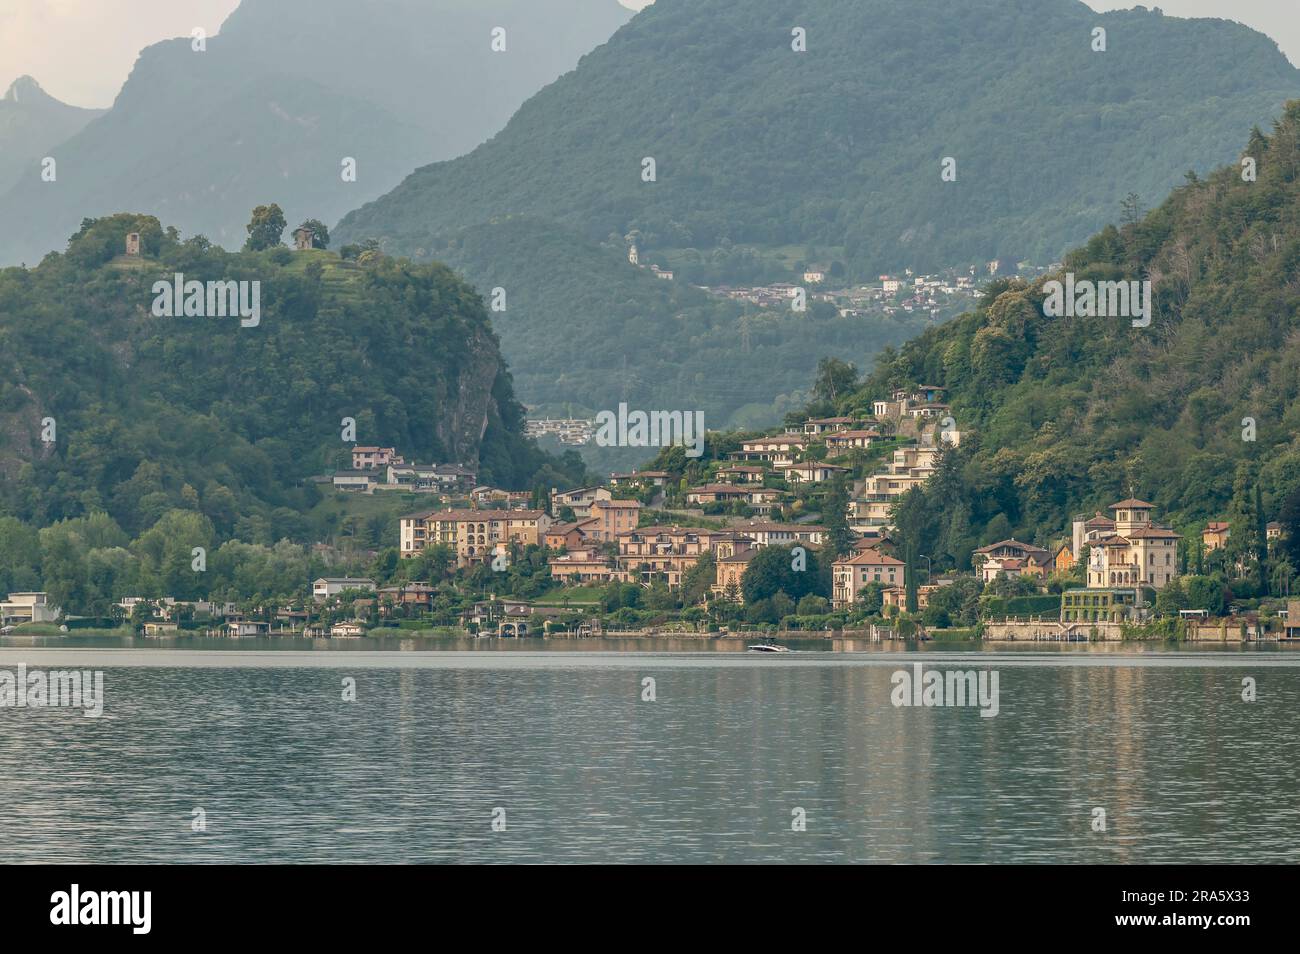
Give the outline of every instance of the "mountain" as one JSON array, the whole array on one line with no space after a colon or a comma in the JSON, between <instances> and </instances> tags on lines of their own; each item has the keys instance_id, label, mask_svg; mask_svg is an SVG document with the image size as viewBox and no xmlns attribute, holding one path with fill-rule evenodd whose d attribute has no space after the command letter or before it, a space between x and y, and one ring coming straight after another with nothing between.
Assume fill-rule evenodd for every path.
<instances>
[{"instance_id":1,"label":"mountain","mask_svg":"<svg viewBox=\"0 0 1300 954\"><path fill-rule=\"evenodd\" d=\"M538 219L514 218L464 229L422 250L423 254L457 269L490 301L492 289L504 290L504 308L490 315L522 397L552 416L589 415L627 400L632 407L704 411L707 428L760 426L773 423L803 400L799 396L823 355L835 352L865 365L886 346L900 344L923 328L926 320L909 315L841 318L833 307L815 304L801 314L789 308L757 308L718 298L680 281L667 281L629 263L624 248L590 242L574 231Z\"/></svg>"},{"instance_id":2,"label":"mountain","mask_svg":"<svg viewBox=\"0 0 1300 954\"><path fill-rule=\"evenodd\" d=\"M1252 554L1262 523L1290 510L1296 520L1292 548L1300 556L1300 132L1300 101L1289 103L1269 137L1254 131L1241 154L1257 163L1257 182L1243 163L1221 168L1204 178L1191 176L1157 208L1124 227L1108 226L1064 259L1063 271L1032 281L995 281L976 312L931 329L884 358L862 390L836 405L842 410L865 407L894 388L922 382L948 387L952 413L963 438L946 475L924 491L936 525L923 544L936 563L968 560L970 546L1013 536L1047 545L1068 529L1073 514L1103 511L1114 501L1140 496L1195 542L1207 520L1230 520L1234 546ZM1149 325L1136 327L1129 317L1048 317L1049 282L1068 279L1080 290L1085 282L1150 280L1155 297ZM1188 546L1185 566L1198 559Z\"/></svg>"},{"instance_id":3,"label":"mountain","mask_svg":"<svg viewBox=\"0 0 1300 954\"><path fill-rule=\"evenodd\" d=\"M529 488L567 478L521 434L522 415L481 298L443 266L394 261L372 252L353 262L325 250L228 253L197 238L181 243L151 216L121 214L87 222L63 254L49 255L37 268L0 271L0 512L37 526L102 510L133 535L173 508L200 512L221 532L250 540L304 539L302 515L321 499L310 478L349 460L342 430L344 418L354 418L359 443L398 447L410 461L476 465L484 483ZM171 283L176 273L201 282L241 281L258 282L259 322L247 324L239 318L160 317L155 282ZM142 235L143 255L120 254L130 231Z\"/></svg>"},{"instance_id":4,"label":"mountain","mask_svg":"<svg viewBox=\"0 0 1300 954\"><path fill-rule=\"evenodd\" d=\"M163 41L144 50L110 111L51 152L58 162L57 183L41 182L38 169L0 198L0 220L27 223L21 233L0 236L0 263L34 262L76 230L81 218L134 207L232 249L243 244L248 211L259 203L278 202L295 224L311 216L331 223L348 210L390 189L418 164L459 155L496 133L525 99L574 65L633 15L614 0L389 0L361 4L349 0L244 0L200 52L190 38ZM356 159L356 181L343 181L344 159ZM505 51L493 52L493 29L505 29Z\"/></svg>"},{"instance_id":5,"label":"mountain","mask_svg":"<svg viewBox=\"0 0 1300 954\"><path fill-rule=\"evenodd\" d=\"M341 236L384 238L388 250L403 254L430 247L434 238L513 214L553 220L596 240L638 230L643 250L664 255L747 244L771 254L782 247L816 245L846 263L851 277L866 278L905 266L923 269L1009 257L1047 263L1109 221L1126 195L1164 196L1189 168L1203 172L1230 158L1252 123L1269 121L1300 88L1300 77L1271 39L1226 20L1178 20L1144 8L1100 14L1077 0L809 0L794 7L781 0L657 0L567 75L529 99L499 134L463 157L422 167L390 193L349 215L340 225ZM956 181L941 181L943 159L956 159ZM792 50L794 28L806 30L806 53ZM641 178L646 156L656 160L656 182ZM1106 52L1093 51L1095 28L1105 29Z\"/></svg>"},{"instance_id":6,"label":"mountain","mask_svg":"<svg viewBox=\"0 0 1300 954\"><path fill-rule=\"evenodd\" d=\"M41 160L49 155L52 148L78 132L92 120L103 114L104 110L84 109L63 103L46 93L34 78L24 75L13 82L0 100L0 194L6 191L26 173L39 178Z\"/></svg>"}]
</instances>

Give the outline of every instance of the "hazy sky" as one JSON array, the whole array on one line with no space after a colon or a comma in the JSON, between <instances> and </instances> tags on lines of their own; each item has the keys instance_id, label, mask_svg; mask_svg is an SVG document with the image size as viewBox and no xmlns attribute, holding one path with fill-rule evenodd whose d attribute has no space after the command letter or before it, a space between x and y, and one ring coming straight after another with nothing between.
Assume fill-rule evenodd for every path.
<instances>
[{"instance_id":1,"label":"hazy sky","mask_svg":"<svg viewBox=\"0 0 1300 954\"><path fill-rule=\"evenodd\" d=\"M17 75L32 74L52 96L76 105L105 107L111 104L142 48L167 37L187 36L198 26L213 34L240 0L0 0L0 93ZM1167 15L1219 17L1238 20L1274 38L1294 63L1300 64L1300 0L1147 0L1146 6L1159 6ZM1135 3L1109 0L1087 0L1096 10L1131 8ZM625 5L639 10L652 0L620 0Z\"/></svg>"}]
</instances>

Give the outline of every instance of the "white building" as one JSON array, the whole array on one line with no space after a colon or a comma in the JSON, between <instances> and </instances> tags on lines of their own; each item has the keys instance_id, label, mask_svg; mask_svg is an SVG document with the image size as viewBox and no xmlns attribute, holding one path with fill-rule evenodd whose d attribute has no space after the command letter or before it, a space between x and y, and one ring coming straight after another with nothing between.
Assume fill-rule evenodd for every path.
<instances>
[{"instance_id":1,"label":"white building","mask_svg":"<svg viewBox=\"0 0 1300 954\"><path fill-rule=\"evenodd\" d=\"M48 594L44 592L19 592L9 594L6 601L0 603L0 624L18 624L30 622L56 622L61 614L61 608L51 605L48 600Z\"/></svg>"},{"instance_id":2,"label":"white building","mask_svg":"<svg viewBox=\"0 0 1300 954\"><path fill-rule=\"evenodd\" d=\"M353 590L374 591L375 587L374 581L362 578L321 578L313 581L313 597L315 601L322 602L346 590Z\"/></svg>"}]
</instances>

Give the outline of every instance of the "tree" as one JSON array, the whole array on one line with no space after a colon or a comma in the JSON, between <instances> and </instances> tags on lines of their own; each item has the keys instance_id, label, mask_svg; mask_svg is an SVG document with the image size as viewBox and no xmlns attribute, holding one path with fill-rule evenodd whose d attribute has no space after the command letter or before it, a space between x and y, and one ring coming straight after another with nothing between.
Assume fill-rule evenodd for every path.
<instances>
[{"instance_id":1,"label":"tree","mask_svg":"<svg viewBox=\"0 0 1300 954\"><path fill-rule=\"evenodd\" d=\"M848 526L847 517L849 494L846 477L841 476L832 480L824 498L821 517L826 531L829 546L834 557L844 556L851 553L856 536Z\"/></svg>"},{"instance_id":2,"label":"tree","mask_svg":"<svg viewBox=\"0 0 1300 954\"><path fill-rule=\"evenodd\" d=\"M1282 526L1281 551L1286 554L1292 566L1300 566L1300 487L1296 487L1283 501L1279 515L1279 521Z\"/></svg>"},{"instance_id":3,"label":"tree","mask_svg":"<svg viewBox=\"0 0 1300 954\"><path fill-rule=\"evenodd\" d=\"M810 550L804 549L803 563L799 564L793 555L793 548L772 547L761 548L748 565L742 577L741 588L746 604L770 599L781 591L792 600L797 600L819 588L821 580L816 556ZM803 565L805 569L793 569L798 565Z\"/></svg>"},{"instance_id":4,"label":"tree","mask_svg":"<svg viewBox=\"0 0 1300 954\"><path fill-rule=\"evenodd\" d=\"M281 237L287 227L287 222L281 209L277 204L257 206L253 211L251 220L247 226L248 238L244 247L245 251L261 251L282 245Z\"/></svg>"},{"instance_id":5,"label":"tree","mask_svg":"<svg viewBox=\"0 0 1300 954\"><path fill-rule=\"evenodd\" d=\"M877 581L872 581L858 591L857 601L859 608L871 615L878 615L883 608L883 595L886 585Z\"/></svg>"},{"instance_id":6,"label":"tree","mask_svg":"<svg viewBox=\"0 0 1300 954\"><path fill-rule=\"evenodd\" d=\"M1267 524L1262 501L1262 492L1257 481L1254 488L1254 529L1255 533L1254 544L1258 592L1262 595L1267 593L1268 571L1268 557Z\"/></svg>"},{"instance_id":7,"label":"tree","mask_svg":"<svg viewBox=\"0 0 1300 954\"><path fill-rule=\"evenodd\" d=\"M1121 202L1122 220L1125 225L1131 225L1139 221L1144 213L1141 197L1136 192L1130 192Z\"/></svg>"},{"instance_id":8,"label":"tree","mask_svg":"<svg viewBox=\"0 0 1300 954\"><path fill-rule=\"evenodd\" d=\"M813 392L815 399L834 403L840 398L850 394L858 387L858 371L855 366L836 358L824 358L819 361Z\"/></svg>"},{"instance_id":9,"label":"tree","mask_svg":"<svg viewBox=\"0 0 1300 954\"><path fill-rule=\"evenodd\" d=\"M716 557L711 551L702 555L698 561L683 576L681 588L681 596L684 605L689 606L702 602L706 599L716 578Z\"/></svg>"},{"instance_id":10,"label":"tree","mask_svg":"<svg viewBox=\"0 0 1300 954\"><path fill-rule=\"evenodd\" d=\"M799 616L811 616L824 615L830 611L829 601L824 597L812 594L807 594L799 600L796 611Z\"/></svg>"}]
</instances>

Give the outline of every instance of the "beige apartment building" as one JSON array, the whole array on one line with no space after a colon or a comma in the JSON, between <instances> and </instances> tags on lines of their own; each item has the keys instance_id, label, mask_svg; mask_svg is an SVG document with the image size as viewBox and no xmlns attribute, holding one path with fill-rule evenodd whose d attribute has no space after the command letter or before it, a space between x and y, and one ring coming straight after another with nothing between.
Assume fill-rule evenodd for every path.
<instances>
[{"instance_id":1,"label":"beige apartment building","mask_svg":"<svg viewBox=\"0 0 1300 954\"><path fill-rule=\"evenodd\" d=\"M402 517L400 521L400 551L403 558L414 556L431 546L446 545L453 548L459 566L488 561L500 545L541 545L552 519L542 510L456 510L426 511Z\"/></svg>"},{"instance_id":2,"label":"beige apartment building","mask_svg":"<svg viewBox=\"0 0 1300 954\"><path fill-rule=\"evenodd\" d=\"M589 509L590 516L581 524L583 533L589 538L601 542L613 542L619 533L636 529L642 506L639 501L627 500L601 499L592 502Z\"/></svg>"},{"instance_id":3,"label":"beige apartment building","mask_svg":"<svg viewBox=\"0 0 1300 954\"><path fill-rule=\"evenodd\" d=\"M852 557L839 560L832 565L833 588L832 605L837 609L853 605L860 597L870 583L880 583L887 587L901 587L905 585L905 565L902 561L873 549L866 549Z\"/></svg>"},{"instance_id":4,"label":"beige apartment building","mask_svg":"<svg viewBox=\"0 0 1300 954\"><path fill-rule=\"evenodd\" d=\"M912 446L895 450L886 470L872 475L865 480L862 494L849 505L849 520L856 529L889 526L889 511L900 497L908 491L923 484L934 472L939 449L932 446Z\"/></svg>"}]
</instances>

